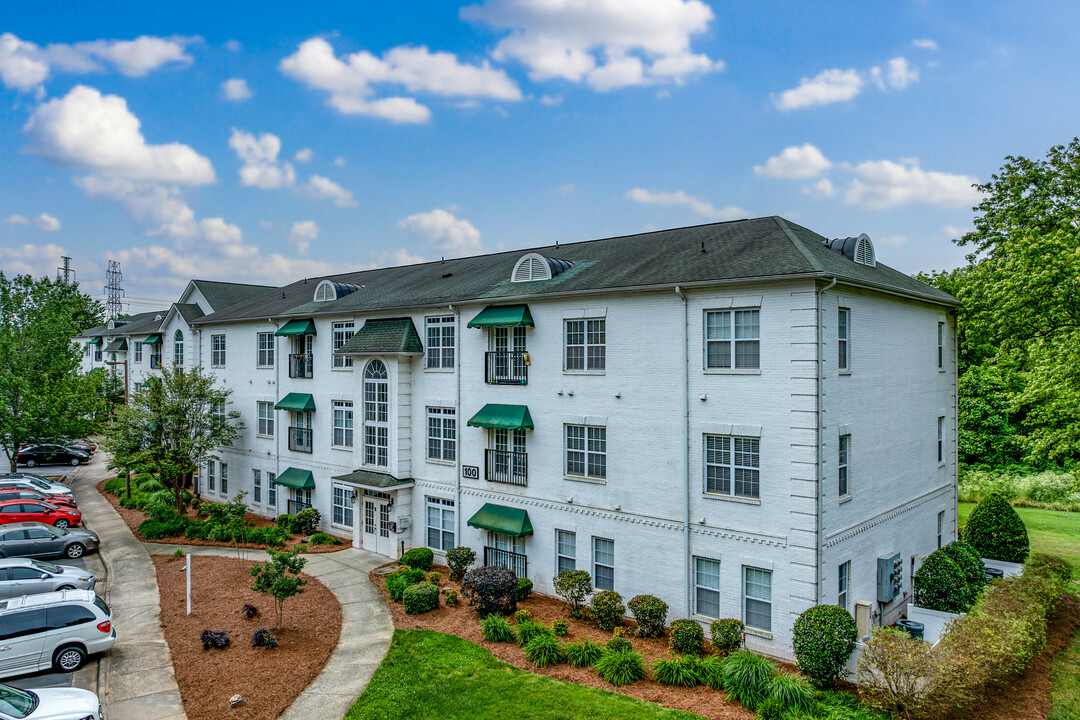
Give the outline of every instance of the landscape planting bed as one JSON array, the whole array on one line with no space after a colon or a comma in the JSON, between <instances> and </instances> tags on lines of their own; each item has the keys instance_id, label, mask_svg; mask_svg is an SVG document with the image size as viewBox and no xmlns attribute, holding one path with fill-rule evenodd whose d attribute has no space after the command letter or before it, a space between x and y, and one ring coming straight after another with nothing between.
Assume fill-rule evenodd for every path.
<instances>
[{"instance_id":1,"label":"landscape planting bed","mask_svg":"<svg viewBox=\"0 0 1080 720\"><path fill-rule=\"evenodd\" d=\"M309 576L303 593L284 602L283 627L278 630L274 598L250 590L252 562L238 563L235 557L192 555L192 615L186 616L184 560L154 555L160 596L161 622L171 655L182 700L189 720L268 720L280 715L319 672L338 643L342 620L339 604L329 589ZM225 649L203 650L199 635L204 629L227 630L232 643ZM280 643L275 649L251 648L251 636L257 629L268 627ZM259 608L259 616L248 620L240 611L246 602ZM230 710L228 700L238 692L246 703Z\"/></svg>"}]
</instances>

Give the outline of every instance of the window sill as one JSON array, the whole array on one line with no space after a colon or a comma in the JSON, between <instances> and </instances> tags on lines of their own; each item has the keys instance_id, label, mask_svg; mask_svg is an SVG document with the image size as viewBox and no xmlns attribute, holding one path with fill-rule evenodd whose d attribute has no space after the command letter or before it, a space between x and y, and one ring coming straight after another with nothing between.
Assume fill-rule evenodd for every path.
<instances>
[{"instance_id":1,"label":"window sill","mask_svg":"<svg viewBox=\"0 0 1080 720\"><path fill-rule=\"evenodd\" d=\"M944 461L939 461L938 464L938 468L945 468L947 463Z\"/></svg>"},{"instance_id":2,"label":"window sill","mask_svg":"<svg viewBox=\"0 0 1080 720\"><path fill-rule=\"evenodd\" d=\"M702 624L709 625L716 620L720 619L707 616L702 615L697 613L691 613L691 619Z\"/></svg>"},{"instance_id":3,"label":"window sill","mask_svg":"<svg viewBox=\"0 0 1080 720\"><path fill-rule=\"evenodd\" d=\"M707 375L761 375L761 369L735 369L713 368L704 368L703 373Z\"/></svg>"},{"instance_id":4,"label":"window sill","mask_svg":"<svg viewBox=\"0 0 1080 720\"><path fill-rule=\"evenodd\" d=\"M271 434L262 434L256 433L256 438L268 439L272 439L275 437Z\"/></svg>"},{"instance_id":5,"label":"window sill","mask_svg":"<svg viewBox=\"0 0 1080 720\"><path fill-rule=\"evenodd\" d=\"M341 446L331 445L331 450L343 451L352 452L355 448L352 446Z\"/></svg>"},{"instance_id":6,"label":"window sill","mask_svg":"<svg viewBox=\"0 0 1080 720\"><path fill-rule=\"evenodd\" d=\"M750 505L760 506L761 502L760 498L749 498L737 496L703 492L702 495L705 499L732 502Z\"/></svg>"},{"instance_id":7,"label":"window sill","mask_svg":"<svg viewBox=\"0 0 1080 720\"><path fill-rule=\"evenodd\" d=\"M257 364L256 369L274 369L274 365L258 365Z\"/></svg>"},{"instance_id":8,"label":"window sill","mask_svg":"<svg viewBox=\"0 0 1080 720\"><path fill-rule=\"evenodd\" d=\"M218 365L211 364L210 367L212 369L224 369L226 366L222 364L218 364Z\"/></svg>"},{"instance_id":9,"label":"window sill","mask_svg":"<svg viewBox=\"0 0 1080 720\"><path fill-rule=\"evenodd\" d=\"M774 636L772 632L761 630L756 629L749 627L744 627L744 633L756 637L772 640Z\"/></svg>"},{"instance_id":10,"label":"window sill","mask_svg":"<svg viewBox=\"0 0 1080 720\"><path fill-rule=\"evenodd\" d=\"M352 527L339 524L331 522L330 528L340 530L346 532L352 533L353 529ZM346 538L339 538L344 542Z\"/></svg>"},{"instance_id":11,"label":"window sill","mask_svg":"<svg viewBox=\"0 0 1080 720\"><path fill-rule=\"evenodd\" d=\"M939 368L938 371L941 374L943 374L947 372L948 371L944 368Z\"/></svg>"},{"instance_id":12,"label":"window sill","mask_svg":"<svg viewBox=\"0 0 1080 720\"><path fill-rule=\"evenodd\" d=\"M454 467L456 465L456 461L445 460L430 458L426 458L426 462L430 464L450 467Z\"/></svg>"},{"instance_id":13,"label":"window sill","mask_svg":"<svg viewBox=\"0 0 1080 720\"><path fill-rule=\"evenodd\" d=\"M580 476L564 475L564 480L583 483L601 485L606 485L607 481L604 479L592 478Z\"/></svg>"},{"instance_id":14,"label":"window sill","mask_svg":"<svg viewBox=\"0 0 1080 720\"><path fill-rule=\"evenodd\" d=\"M842 505L850 502L853 498L852 494L848 494L843 496L839 498L838 504Z\"/></svg>"},{"instance_id":15,"label":"window sill","mask_svg":"<svg viewBox=\"0 0 1080 720\"><path fill-rule=\"evenodd\" d=\"M564 375L583 376L593 376L606 375L606 368L601 370L591 369L593 370L569 370L564 368L563 373Z\"/></svg>"},{"instance_id":16,"label":"window sill","mask_svg":"<svg viewBox=\"0 0 1080 720\"><path fill-rule=\"evenodd\" d=\"M454 368L424 368L424 372L439 373L443 373L448 374L454 372Z\"/></svg>"},{"instance_id":17,"label":"window sill","mask_svg":"<svg viewBox=\"0 0 1080 720\"><path fill-rule=\"evenodd\" d=\"M849 376L853 373L851 369L840 369L842 370L838 370L838 375L843 376Z\"/></svg>"}]
</instances>

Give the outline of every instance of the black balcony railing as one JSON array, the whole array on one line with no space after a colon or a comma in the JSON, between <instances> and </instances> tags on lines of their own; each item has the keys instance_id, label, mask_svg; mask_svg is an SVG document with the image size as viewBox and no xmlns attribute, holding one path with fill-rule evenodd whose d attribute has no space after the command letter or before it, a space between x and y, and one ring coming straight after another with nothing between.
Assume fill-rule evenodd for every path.
<instances>
[{"instance_id":1,"label":"black balcony railing","mask_svg":"<svg viewBox=\"0 0 1080 720\"><path fill-rule=\"evenodd\" d=\"M526 361L527 353L523 351L492 351L486 353L486 383L491 384L522 385L527 384L528 378L528 365Z\"/></svg>"},{"instance_id":2,"label":"black balcony railing","mask_svg":"<svg viewBox=\"0 0 1080 720\"><path fill-rule=\"evenodd\" d=\"M300 511L311 507L311 503L297 500L288 500L287 504L288 514L293 515Z\"/></svg>"},{"instance_id":3,"label":"black balcony railing","mask_svg":"<svg viewBox=\"0 0 1080 720\"><path fill-rule=\"evenodd\" d=\"M487 449L485 463L485 479L488 481L523 486L527 486L527 453L491 449Z\"/></svg>"},{"instance_id":4,"label":"black balcony railing","mask_svg":"<svg viewBox=\"0 0 1080 720\"><path fill-rule=\"evenodd\" d=\"M312 453L313 430L309 428L289 427L288 432L288 446L290 451Z\"/></svg>"},{"instance_id":5,"label":"black balcony railing","mask_svg":"<svg viewBox=\"0 0 1080 720\"><path fill-rule=\"evenodd\" d=\"M489 566L501 567L511 569L519 578L527 577L527 556L523 554L488 546L484 547L484 565Z\"/></svg>"},{"instance_id":6,"label":"black balcony railing","mask_svg":"<svg viewBox=\"0 0 1080 720\"><path fill-rule=\"evenodd\" d=\"M311 353L305 353L303 354L293 354L289 356L289 378L313 378L313 357Z\"/></svg>"},{"instance_id":7,"label":"black balcony railing","mask_svg":"<svg viewBox=\"0 0 1080 720\"><path fill-rule=\"evenodd\" d=\"M155 354L150 354L150 369L158 369L161 367L162 357L163 356L159 353Z\"/></svg>"}]
</instances>

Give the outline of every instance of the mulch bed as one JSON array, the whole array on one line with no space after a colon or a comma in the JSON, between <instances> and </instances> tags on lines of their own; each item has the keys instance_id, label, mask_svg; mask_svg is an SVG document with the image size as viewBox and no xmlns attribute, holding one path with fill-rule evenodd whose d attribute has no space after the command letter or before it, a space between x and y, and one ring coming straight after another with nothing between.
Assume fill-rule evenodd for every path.
<instances>
[{"instance_id":1,"label":"mulch bed","mask_svg":"<svg viewBox=\"0 0 1080 720\"><path fill-rule=\"evenodd\" d=\"M369 576L382 593L391 611L395 627L403 629L426 629L456 635L482 646L499 659L522 669L570 682L595 687L698 714L706 718L721 720L751 720L758 717L740 705L726 702L725 693L707 687L683 688L662 685L652 680L642 680L620 688L613 687L589 668L575 668L567 663L541 668L529 661L516 643L497 643L485 641L481 632L479 619L474 610L462 601L456 608L441 604L438 609L421 615L407 615L402 604L390 600L385 588L385 576L373 571ZM555 619L567 619L570 626L565 642L580 642L585 639L604 644L613 634L599 629L595 623L568 619L562 600L534 594L518 604L518 609L528 609L534 618L549 626ZM642 653L650 666L655 660L670 656L669 639L665 637L654 639L630 638L634 650ZM460 583L449 581L449 568L437 566L432 569L443 573L442 587L451 586L460 593Z\"/></svg>"},{"instance_id":2,"label":"mulch bed","mask_svg":"<svg viewBox=\"0 0 1080 720\"><path fill-rule=\"evenodd\" d=\"M139 525L149 517L139 509L121 507L119 497L104 491L105 479L97 484L97 489L110 503L121 516L132 532L140 541L152 543L233 548L231 543L200 539L188 539L184 534L175 537L150 540L144 537L138 530ZM308 544L306 553L326 553L339 551L351 546L350 541L343 538L341 545L314 545ZM249 512L245 518L255 528L276 526L276 520ZM294 535L281 550L287 550L297 545L304 544L301 536ZM267 550L268 545L252 543L239 543L239 548ZM192 520L204 520L190 506L187 510L187 517Z\"/></svg>"},{"instance_id":3,"label":"mulch bed","mask_svg":"<svg viewBox=\"0 0 1080 720\"><path fill-rule=\"evenodd\" d=\"M331 591L308 575L303 593L284 602L283 627L277 630L274 598L250 590L252 562L239 563L234 557L192 556L192 615L186 615L184 563L166 556L153 556L159 588L162 626L170 651L185 711L190 720L264 720L278 717L317 675L336 646L342 623L340 606ZM199 635L206 629L229 631L231 643L226 649L203 650ZM251 648L251 634L262 627L269 628L280 644L273 650ZM257 606L260 615L249 620L240 611L245 602ZM238 692L247 702L230 710L228 700Z\"/></svg>"}]
</instances>

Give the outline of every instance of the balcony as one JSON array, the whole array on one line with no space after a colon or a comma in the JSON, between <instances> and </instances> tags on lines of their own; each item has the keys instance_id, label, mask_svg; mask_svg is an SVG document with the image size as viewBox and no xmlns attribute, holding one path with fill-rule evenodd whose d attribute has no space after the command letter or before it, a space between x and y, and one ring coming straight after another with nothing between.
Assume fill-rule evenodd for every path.
<instances>
[{"instance_id":1,"label":"balcony","mask_svg":"<svg viewBox=\"0 0 1080 720\"><path fill-rule=\"evenodd\" d=\"M292 354L289 357L289 378L302 378L309 379L313 377L313 355L310 353Z\"/></svg>"},{"instance_id":2,"label":"balcony","mask_svg":"<svg viewBox=\"0 0 1080 720\"><path fill-rule=\"evenodd\" d=\"M527 577L527 555L517 553L488 546L484 547L484 565L511 569L515 574L519 578Z\"/></svg>"},{"instance_id":3,"label":"balcony","mask_svg":"<svg viewBox=\"0 0 1080 720\"><path fill-rule=\"evenodd\" d=\"M527 453L502 450L487 449L485 460L485 477L486 481L522 486L527 486Z\"/></svg>"},{"instance_id":4,"label":"balcony","mask_svg":"<svg viewBox=\"0 0 1080 720\"><path fill-rule=\"evenodd\" d=\"M528 366L526 362L527 352L523 351L492 351L486 353L486 382L490 384L511 385L526 385L528 378Z\"/></svg>"},{"instance_id":5,"label":"balcony","mask_svg":"<svg viewBox=\"0 0 1080 720\"><path fill-rule=\"evenodd\" d=\"M161 367L162 359L162 355L159 353L155 354L150 354L149 359L150 365L150 369L158 369Z\"/></svg>"},{"instance_id":6,"label":"balcony","mask_svg":"<svg viewBox=\"0 0 1080 720\"><path fill-rule=\"evenodd\" d=\"M300 511L311 507L311 503L309 502L294 500L287 500L287 511L289 515L294 515Z\"/></svg>"},{"instance_id":7,"label":"balcony","mask_svg":"<svg viewBox=\"0 0 1080 720\"><path fill-rule=\"evenodd\" d=\"M298 452L311 453L312 451L313 432L311 428L288 427L288 444L289 450Z\"/></svg>"}]
</instances>

